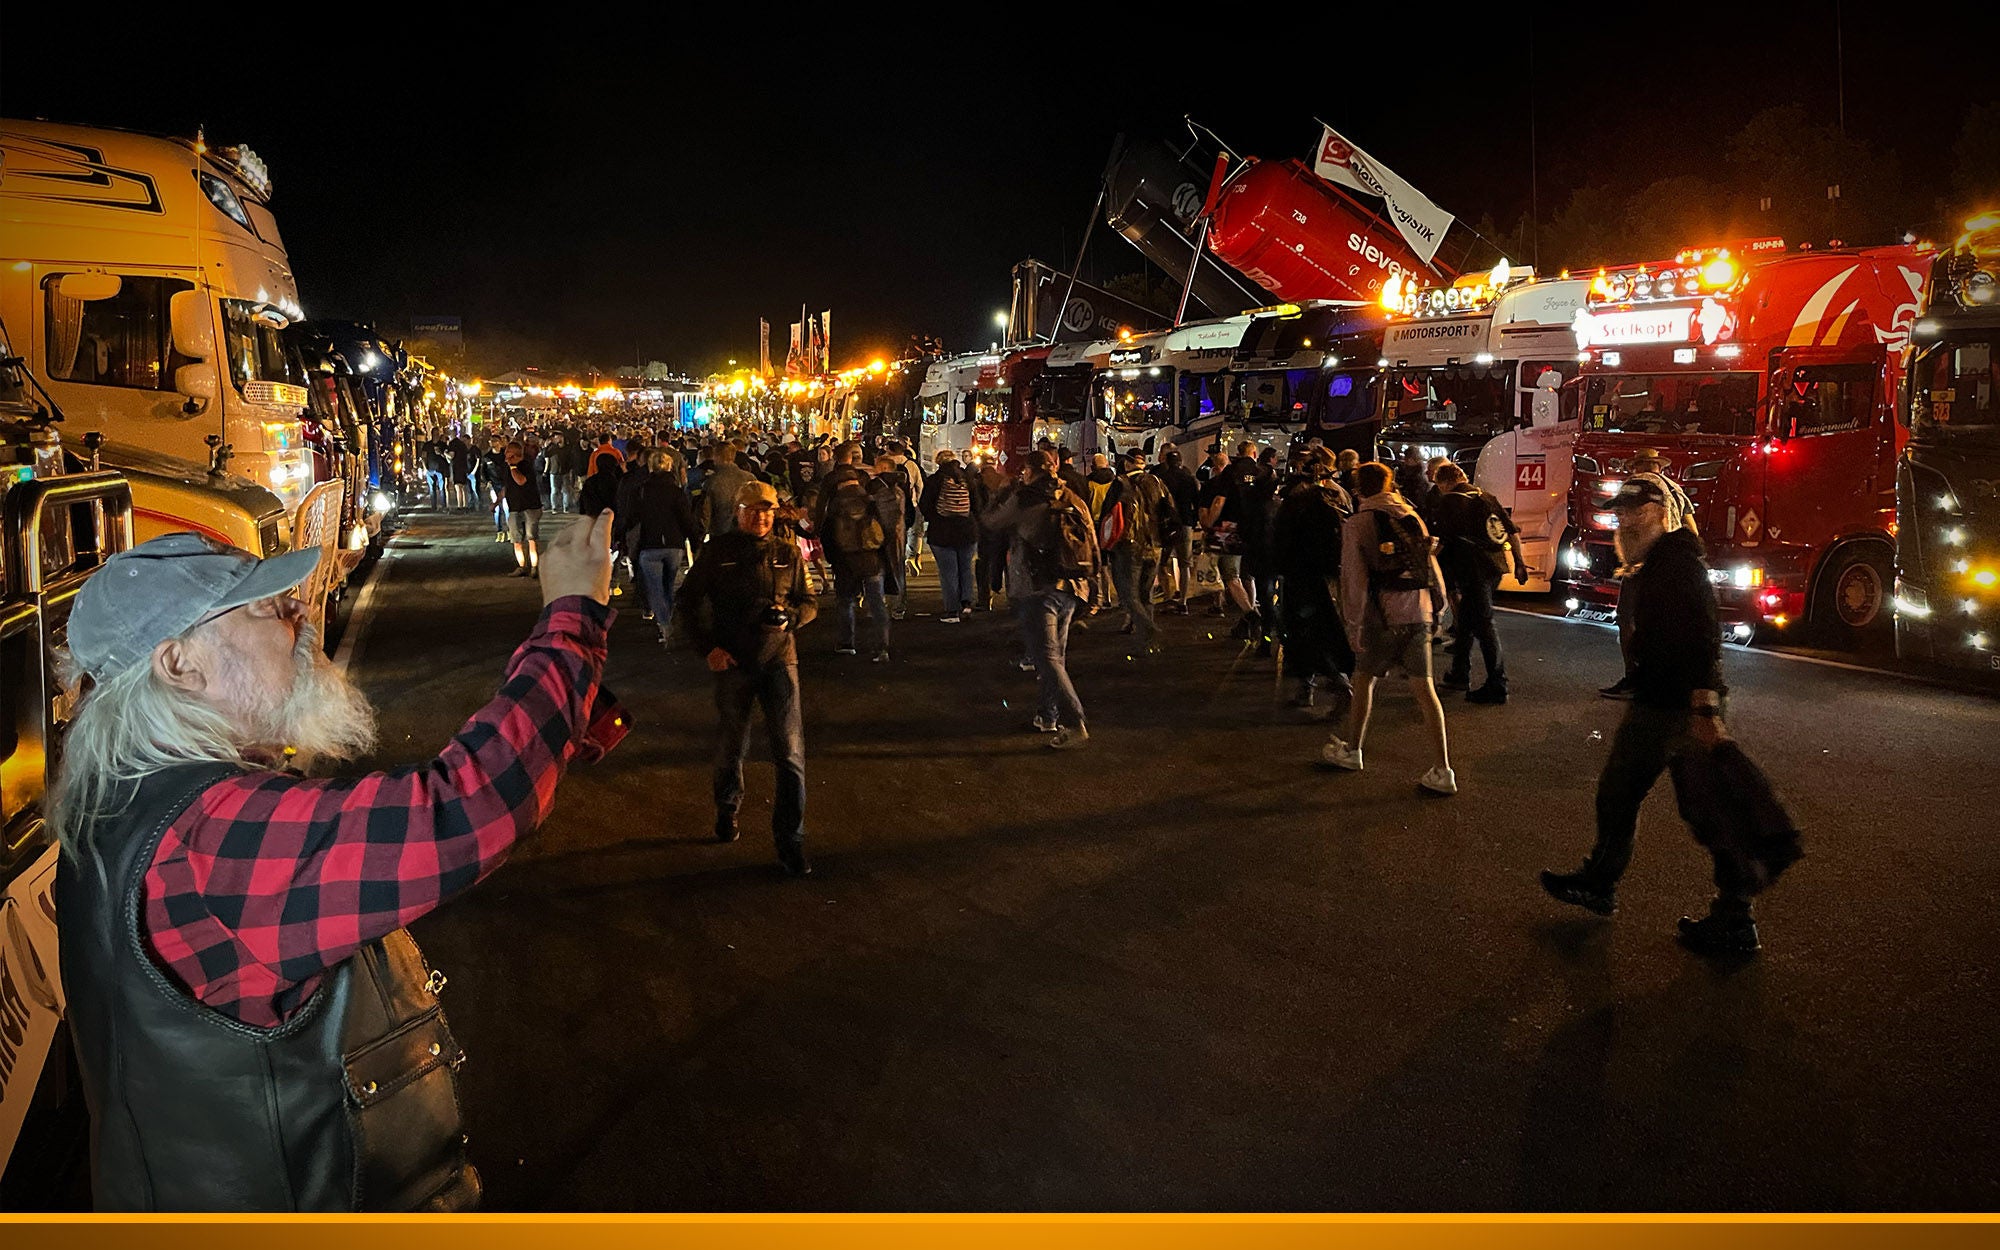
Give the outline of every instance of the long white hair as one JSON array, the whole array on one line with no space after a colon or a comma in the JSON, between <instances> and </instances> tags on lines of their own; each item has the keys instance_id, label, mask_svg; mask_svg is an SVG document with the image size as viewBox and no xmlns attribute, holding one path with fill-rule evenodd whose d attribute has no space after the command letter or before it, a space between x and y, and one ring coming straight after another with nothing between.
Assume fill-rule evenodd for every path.
<instances>
[{"instance_id":1,"label":"long white hair","mask_svg":"<svg viewBox=\"0 0 2000 1250\"><path fill-rule=\"evenodd\" d=\"M319 652L317 632L309 626L302 628L295 651L295 677L290 689L258 692L254 704L240 709L240 723L213 705L161 681L149 658L88 689L64 734L60 768L48 787L45 804L47 819L66 852L75 857L96 821L122 813L134 798L139 782L162 769L189 764L217 763L249 768L270 767L249 754L260 747L291 746L301 764L318 758L347 759L366 753L375 743L375 715L361 692ZM219 684L241 681L234 658L191 631L183 640L205 648L215 662Z\"/></svg>"}]
</instances>

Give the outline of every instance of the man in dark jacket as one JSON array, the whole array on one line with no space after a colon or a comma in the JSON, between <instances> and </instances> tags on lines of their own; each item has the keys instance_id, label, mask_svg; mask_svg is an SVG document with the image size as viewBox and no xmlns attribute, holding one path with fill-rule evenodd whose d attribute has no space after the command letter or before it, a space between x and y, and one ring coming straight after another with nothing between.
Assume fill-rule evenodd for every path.
<instances>
[{"instance_id":1,"label":"man in dark jacket","mask_svg":"<svg viewBox=\"0 0 2000 1250\"><path fill-rule=\"evenodd\" d=\"M700 547L704 536L688 498L672 475L673 453L662 446L649 453L649 470L634 493L629 512L619 513L627 529L627 545L634 553L634 563L663 645L667 644L678 584L688 545Z\"/></svg>"},{"instance_id":2,"label":"man in dark jacket","mask_svg":"<svg viewBox=\"0 0 2000 1250\"><path fill-rule=\"evenodd\" d=\"M1273 536L1275 563L1283 582L1281 622L1285 671L1297 684L1296 705L1313 708L1318 688L1329 688L1342 695L1350 690L1355 658L1334 599L1340 576L1343 524L1353 511L1353 502L1336 480L1334 456L1323 448L1312 448L1303 459L1299 480L1292 483L1278 509Z\"/></svg>"},{"instance_id":3,"label":"man in dark jacket","mask_svg":"<svg viewBox=\"0 0 2000 1250\"><path fill-rule=\"evenodd\" d=\"M714 674L721 729L713 783L717 841L730 842L738 837L737 811L743 797L743 771L753 703L762 707L777 779L772 828L778 860L789 875L800 878L813 872L804 852L805 758L795 634L817 614L796 544L772 537L779 500L772 486L752 480L738 489L736 526L703 547L681 589L681 607L689 640Z\"/></svg>"},{"instance_id":4,"label":"man in dark jacket","mask_svg":"<svg viewBox=\"0 0 2000 1250\"><path fill-rule=\"evenodd\" d=\"M1164 454L1162 462L1151 471L1159 478L1169 497L1171 524L1164 536L1166 544L1162 559L1163 570L1167 572L1167 587L1170 610L1182 615L1189 614L1188 596L1193 582L1193 545L1198 525L1198 503L1200 484L1184 466L1182 456L1178 448L1169 448Z\"/></svg>"},{"instance_id":5,"label":"man in dark jacket","mask_svg":"<svg viewBox=\"0 0 2000 1250\"><path fill-rule=\"evenodd\" d=\"M1687 530L1666 531L1667 499L1656 483L1632 478L1607 505L1618 516L1617 545L1626 570L1620 597L1631 596L1633 697L1614 739L1597 788L1597 843L1581 868L1571 873L1543 872L1542 885L1553 897L1606 916L1615 910L1615 888L1630 861L1640 806L1662 771L1690 752L1709 751L1726 737L1722 721L1725 688L1720 671L1720 634L1716 599L1699 537ZM1707 918L1679 921L1680 941L1705 954L1754 952L1760 943L1750 904L1758 884L1739 857L1718 851L1714 855L1715 898Z\"/></svg>"},{"instance_id":6,"label":"man in dark jacket","mask_svg":"<svg viewBox=\"0 0 2000 1250\"><path fill-rule=\"evenodd\" d=\"M889 659L890 622L885 594L886 546L890 538L890 525L881 516L868 472L861 467L862 446L852 441L841 444L837 454L839 464L821 485L811 530L819 539L834 572L834 591L839 610L838 655L857 655L856 609L864 597L871 617L877 627L877 642L870 655L878 663Z\"/></svg>"},{"instance_id":7,"label":"man in dark jacket","mask_svg":"<svg viewBox=\"0 0 2000 1250\"><path fill-rule=\"evenodd\" d=\"M929 542L938 566L941 596L940 623L957 624L973 604L973 558L978 536L976 523L977 495L975 478L960 465L955 452L947 449L937 452L937 469L926 482L918 509L926 521Z\"/></svg>"},{"instance_id":8,"label":"man in dark jacket","mask_svg":"<svg viewBox=\"0 0 2000 1250\"><path fill-rule=\"evenodd\" d=\"M1517 528L1498 499L1472 485L1458 466L1447 462L1436 469L1435 482L1437 493L1429 523L1440 542L1439 560L1448 584L1457 594L1450 665L1440 687L1449 690L1466 690L1470 685L1470 654L1475 639L1480 646L1486 674L1486 684L1468 693L1467 702L1478 704L1506 703L1508 690L1504 658L1494 623L1494 599L1502 574L1510 565L1517 579L1525 581L1526 566Z\"/></svg>"}]
</instances>

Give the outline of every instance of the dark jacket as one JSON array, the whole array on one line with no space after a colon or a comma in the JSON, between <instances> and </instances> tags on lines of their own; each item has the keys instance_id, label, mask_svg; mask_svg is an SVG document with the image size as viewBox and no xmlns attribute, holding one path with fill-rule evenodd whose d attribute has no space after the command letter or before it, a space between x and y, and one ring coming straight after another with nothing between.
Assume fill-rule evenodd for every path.
<instances>
[{"instance_id":1,"label":"dark jacket","mask_svg":"<svg viewBox=\"0 0 2000 1250\"><path fill-rule=\"evenodd\" d=\"M794 634L816 616L816 601L808 589L798 546L770 535L759 540L739 531L714 537L701 550L679 590L675 615L695 652L705 655L719 646L747 671L797 662ZM782 606L790 617L788 626L778 629L765 622L766 613L774 606Z\"/></svg>"},{"instance_id":2,"label":"dark jacket","mask_svg":"<svg viewBox=\"0 0 2000 1250\"><path fill-rule=\"evenodd\" d=\"M928 538L933 547L959 548L972 545L977 539L977 516L980 505L980 488L976 477L954 462L947 462L927 479L918 507L929 527ZM941 493L948 484L962 485L965 489L968 512L961 514L949 514L939 511Z\"/></svg>"},{"instance_id":3,"label":"dark jacket","mask_svg":"<svg viewBox=\"0 0 2000 1250\"><path fill-rule=\"evenodd\" d=\"M907 531L906 517L914 508L907 478L900 469L885 473L878 473L868 480L867 487L885 531L885 541L881 556L885 593L901 593L907 573L904 555Z\"/></svg>"},{"instance_id":4,"label":"dark jacket","mask_svg":"<svg viewBox=\"0 0 2000 1250\"><path fill-rule=\"evenodd\" d=\"M1721 644L1717 602L1699 538L1687 530L1669 531L1655 542L1639 568L1624 579L1619 593L1630 599L1632 673L1635 703L1682 711L1690 706L1690 696L1697 688L1725 692L1720 667Z\"/></svg>"},{"instance_id":5,"label":"dark jacket","mask_svg":"<svg viewBox=\"0 0 2000 1250\"><path fill-rule=\"evenodd\" d=\"M636 523L636 514L640 491L652 476L642 460L635 460L632 466L619 481L614 492L614 506L615 520L614 546L628 558L639 549L632 544L635 537L631 532Z\"/></svg>"},{"instance_id":6,"label":"dark jacket","mask_svg":"<svg viewBox=\"0 0 2000 1250\"><path fill-rule=\"evenodd\" d=\"M1058 481L1045 477L1003 492L989 507L982 520L989 532L1010 534L1010 549L1006 567L1006 593L1011 600L1061 589L1088 603L1095 587L1092 577L1053 579L1045 570L1041 552L1049 537L1050 518L1048 514L1059 490L1064 490L1070 504L1089 516L1086 501L1063 488ZM1091 566L1098 564L1094 527L1091 531Z\"/></svg>"},{"instance_id":7,"label":"dark jacket","mask_svg":"<svg viewBox=\"0 0 2000 1250\"><path fill-rule=\"evenodd\" d=\"M1321 484L1306 483L1295 486L1280 504L1274 528L1274 549L1278 573L1284 577L1291 594L1323 591L1329 598L1340 573L1342 554L1342 525L1354 508L1345 491L1332 481Z\"/></svg>"},{"instance_id":8,"label":"dark jacket","mask_svg":"<svg viewBox=\"0 0 2000 1250\"><path fill-rule=\"evenodd\" d=\"M1497 498L1464 482L1450 491L1438 492L1425 519L1440 543L1439 560L1449 578L1456 579L1475 576L1498 577L1507 567L1512 555L1505 537L1517 531L1513 522Z\"/></svg>"},{"instance_id":9,"label":"dark jacket","mask_svg":"<svg viewBox=\"0 0 2000 1250\"><path fill-rule=\"evenodd\" d=\"M733 462L713 461L708 464L701 481L701 499L696 513L708 534L717 536L736 531L736 496L743 486L755 480L752 474Z\"/></svg>"},{"instance_id":10,"label":"dark jacket","mask_svg":"<svg viewBox=\"0 0 2000 1250\"><path fill-rule=\"evenodd\" d=\"M878 508L876 519L882 526L885 536L884 547L871 551L851 551L840 549L835 538L832 512L836 497L843 483L856 482L873 503L876 497L869 491L871 474L855 465L842 465L833 470L818 487L818 496L811 520L813 533L819 538L828 559L839 573L850 577L865 578L885 574L883 550L887 547L891 521L900 517L899 507L893 515Z\"/></svg>"},{"instance_id":11,"label":"dark jacket","mask_svg":"<svg viewBox=\"0 0 2000 1250\"><path fill-rule=\"evenodd\" d=\"M1181 526L1190 527L1197 525L1197 503L1200 492L1200 483L1184 466L1160 464L1151 469L1166 488Z\"/></svg>"},{"instance_id":12,"label":"dark jacket","mask_svg":"<svg viewBox=\"0 0 2000 1250\"><path fill-rule=\"evenodd\" d=\"M1735 857L1747 868L1746 876L1754 894L1769 886L1788 866L1803 856L1800 832L1768 778L1734 740L1725 740L1711 749L1680 751L1670 763L1680 812L1702 845Z\"/></svg>"},{"instance_id":13,"label":"dark jacket","mask_svg":"<svg viewBox=\"0 0 2000 1250\"><path fill-rule=\"evenodd\" d=\"M632 537L632 550L679 549L685 542L699 547L704 535L686 492L666 473L649 473L634 494L630 512L620 512L620 521Z\"/></svg>"}]
</instances>

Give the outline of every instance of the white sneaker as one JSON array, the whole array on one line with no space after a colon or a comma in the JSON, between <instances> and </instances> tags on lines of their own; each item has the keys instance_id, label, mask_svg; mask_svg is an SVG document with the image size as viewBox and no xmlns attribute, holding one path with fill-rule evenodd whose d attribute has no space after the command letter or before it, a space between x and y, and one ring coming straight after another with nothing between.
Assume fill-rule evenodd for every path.
<instances>
[{"instance_id":1,"label":"white sneaker","mask_svg":"<svg viewBox=\"0 0 2000 1250\"><path fill-rule=\"evenodd\" d=\"M1455 795L1458 789L1454 772L1449 766L1436 766L1427 771L1419 780L1418 785L1428 791L1442 795Z\"/></svg>"},{"instance_id":2,"label":"white sneaker","mask_svg":"<svg viewBox=\"0 0 2000 1250\"><path fill-rule=\"evenodd\" d=\"M1336 736L1331 738L1323 748L1321 754L1322 761L1328 765L1346 770L1359 772L1363 770L1363 753L1359 747L1350 747Z\"/></svg>"}]
</instances>

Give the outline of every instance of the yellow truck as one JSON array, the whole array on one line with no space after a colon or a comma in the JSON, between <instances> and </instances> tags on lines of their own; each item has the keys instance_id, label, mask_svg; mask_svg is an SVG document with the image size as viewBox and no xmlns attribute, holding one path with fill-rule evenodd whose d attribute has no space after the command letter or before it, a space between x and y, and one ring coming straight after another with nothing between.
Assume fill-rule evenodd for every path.
<instances>
[{"instance_id":1,"label":"yellow truck","mask_svg":"<svg viewBox=\"0 0 2000 1250\"><path fill-rule=\"evenodd\" d=\"M73 452L83 430L102 434L101 461L129 478L139 539L179 529L205 533L262 555L291 545L291 513L314 485L313 461L304 439L307 377L283 329L302 318L291 267L268 204L271 183L262 162L248 148L40 121L0 120L0 314L34 378L64 412Z\"/></svg>"}]
</instances>

